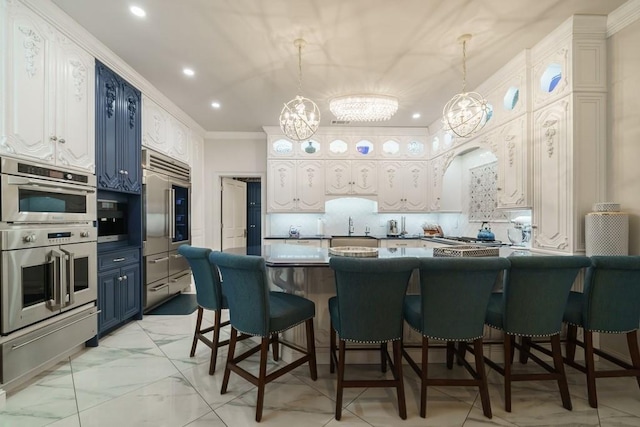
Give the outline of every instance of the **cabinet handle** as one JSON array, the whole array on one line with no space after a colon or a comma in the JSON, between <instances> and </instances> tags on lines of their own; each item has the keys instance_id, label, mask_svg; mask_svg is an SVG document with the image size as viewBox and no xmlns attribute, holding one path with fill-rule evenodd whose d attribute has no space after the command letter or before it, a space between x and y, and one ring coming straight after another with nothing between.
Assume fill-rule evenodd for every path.
<instances>
[{"instance_id":1,"label":"cabinet handle","mask_svg":"<svg viewBox=\"0 0 640 427\"><path fill-rule=\"evenodd\" d=\"M532 224L531 227L532 229L536 229L539 227L535 224Z\"/></svg>"},{"instance_id":2,"label":"cabinet handle","mask_svg":"<svg viewBox=\"0 0 640 427\"><path fill-rule=\"evenodd\" d=\"M58 142L60 143L64 143L67 141L63 138L59 138Z\"/></svg>"},{"instance_id":3,"label":"cabinet handle","mask_svg":"<svg viewBox=\"0 0 640 427\"><path fill-rule=\"evenodd\" d=\"M119 170L119 174L123 175L125 172L124 170Z\"/></svg>"},{"instance_id":4,"label":"cabinet handle","mask_svg":"<svg viewBox=\"0 0 640 427\"><path fill-rule=\"evenodd\" d=\"M125 175L128 175L128 171L126 169L124 172Z\"/></svg>"},{"instance_id":5,"label":"cabinet handle","mask_svg":"<svg viewBox=\"0 0 640 427\"><path fill-rule=\"evenodd\" d=\"M123 281L124 280L127 280L128 276L127 278L127 275L126 275L122 276Z\"/></svg>"},{"instance_id":6,"label":"cabinet handle","mask_svg":"<svg viewBox=\"0 0 640 427\"><path fill-rule=\"evenodd\" d=\"M156 292L162 289L169 287L169 284L168 283L162 284L148 290L151 292Z\"/></svg>"},{"instance_id":7,"label":"cabinet handle","mask_svg":"<svg viewBox=\"0 0 640 427\"><path fill-rule=\"evenodd\" d=\"M498 187L495 189L498 191L502 191L502 188Z\"/></svg>"},{"instance_id":8,"label":"cabinet handle","mask_svg":"<svg viewBox=\"0 0 640 427\"><path fill-rule=\"evenodd\" d=\"M122 282L123 278L122 276L118 277L117 281L118 280L120 282Z\"/></svg>"},{"instance_id":9,"label":"cabinet handle","mask_svg":"<svg viewBox=\"0 0 640 427\"><path fill-rule=\"evenodd\" d=\"M121 262L125 260L127 258L121 257L123 258L116 258L111 261L113 262Z\"/></svg>"},{"instance_id":10,"label":"cabinet handle","mask_svg":"<svg viewBox=\"0 0 640 427\"><path fill-rule=\"evenodd\" d=\"M175 259L184 257L180 254L172 254L171 257Z\"/></svg>"},{"instance_id":11,"label":"cabinet handle","mask_svg":"<svg viewBox=\"0 0 640 427\"><path fill-rule=\"evenodd\" d=\"M160 259L151 260L150 263L156 264L160 262L168 261L169 259L168 255L167 257L159 258Z\"/></svg>"},{"instance_id":12,"label":"cabinet handle","mask_svg":"<svg viewBox=\"0 0 640 427\"><path fill-rule=\"evenodd\" d=\"M55 135L51 135L53 136L50 136L50 140L53 141L57 141L57 137Z\"/></svg>"}]
</instances>

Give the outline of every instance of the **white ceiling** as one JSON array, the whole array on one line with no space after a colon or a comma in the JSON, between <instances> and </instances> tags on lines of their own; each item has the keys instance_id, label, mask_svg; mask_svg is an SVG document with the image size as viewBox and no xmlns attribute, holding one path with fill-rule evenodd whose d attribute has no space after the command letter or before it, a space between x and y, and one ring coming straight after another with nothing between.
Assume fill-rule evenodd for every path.
<instances>
[{"instance_id":1,"label":"white ceiling","mask_svg":"<svg viewBox=\"0 0 640 427\"><path fill-rule=\"evenodd\" d=\"M303 38L308 42L302 53L303 86L301 94L315 101L322 111L321 125L329 125L334 118L327 107L330 97L351 93L382 93L398 96L400 107L395 117L381 126L427 126L440 116L445 103L462 88L462 55L458 37L469 32L474 37L467 45L468 88L473 89L525 48L530 48L573 14L608 14L626 0L258 0L52 0L61 8L154 85L207 131L260 131L263 125L278 125L278 117L284 103L298 94L298 59L294 39ZM131 4L142 6L147 12L146 18L140 19L128 12ZM191 79L183 75L182 68L192 67L196 73ZM223 107L216 111L209 106L214 99ZM417 120L410 118L415 111L423 115Z\"/></svg>"}]
</instances>

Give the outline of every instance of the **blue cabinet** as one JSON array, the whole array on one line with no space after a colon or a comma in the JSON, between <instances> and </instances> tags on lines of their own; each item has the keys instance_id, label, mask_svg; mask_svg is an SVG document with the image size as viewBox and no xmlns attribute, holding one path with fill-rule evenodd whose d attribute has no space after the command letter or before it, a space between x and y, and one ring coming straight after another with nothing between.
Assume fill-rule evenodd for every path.
<instances>
[{"instance_id":1,"label":"blue cabinet","mask_svg":"<svg viewBox=\"0 0 640 427\"><path fill-rule=\"evenodd\" d=\"M100 254L98 258L98 307L100 311L98 325L100 335L120 325L134 316L140 316L142 311L141 298L141 283L140 248L134 248Z\"/></svg>"},{"instance_id":2,"label":"blue cabinet","mask_svg":"<svg viewBox=\"0 0 640 427\"><path fill-rule=\"evenodd\" d=\"M141 92L135 88L103 64L96 60L96 175L98 188L136 194L141 194Z\"/></svg>"}]
</instances>

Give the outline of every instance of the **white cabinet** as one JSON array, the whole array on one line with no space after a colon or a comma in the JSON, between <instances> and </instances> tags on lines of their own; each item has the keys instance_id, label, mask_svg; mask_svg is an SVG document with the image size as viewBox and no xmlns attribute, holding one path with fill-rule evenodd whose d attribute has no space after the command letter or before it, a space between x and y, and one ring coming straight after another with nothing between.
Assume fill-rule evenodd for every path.
<instances>
[{"instance_id":1,"label":"white cabinet","mask_svg":"<svg viewBox=\"0 0 640 427\"><path fill-rule=\"evenodd\" d=\"M375 195L377 192L377 170L376 163L372 161L331 160L326 162L326 178L325 193L328 195Z\"/></svg>"},{"instance_id":2,"label":"white cabinet","mask_svg":"<svg viewBox=\"0 0 640 427\"><path fill-rule=\"evenodd\" d=\"M492 144L498 158L497 196L498 208L515 209L524 209L532 207L529 198L529 162L525 134L526 125L525 116L521 117L501 127L497 132L493 141L497 144Z\"/></svg>"},{"instance_id":3,"label":"white cabinet","mask_svg":"<svg viewBox=\"0 0 640 427\"><path fill-rule=\"evenodd\" d=\"M325 197L324 190L325 179L324 162L320 160L306 160L302 161L288 160L268 160L267 189L267 212L324 212Z\"/></svg>"},{"instance_id":4,"label":"white cabinet","mask_svg":"<svg viewBox=\"0 0 640 427\"><path fill-rule=\"evenodd\" d=\"M0 72L0 102L4 117L0 118L0 154L44 162L49 164L93 173L95 169L95 65L93 57L48 24L41 18L17 2L7 2L0 11L4 16L1 37L3 41L1 48L4 59Z\"/></svg>"},{"instance_id":5,"label":"white cabinet","mask_svg":"<svg viewBox=\"0 0 640 427\"><path fill-rule=\"evenodd\" d=\"M186 163L190 163L190 140L191 130L184 124L168 112L147 97L143 95L142 138L142 145Z\"/></svg>"},{"instance_id":6,"label":"white cabinet","mask_svg":"<svg viewBox=\"0 0 640 427\"><path fill-rule=\"evenodd\" d=\"M378 208L379 212L423 212L427 210L427 171L426 162L396 161L383 161L379 162L378 179Z\"/></svg>"},{"instance_id":7,"label":"white cabinet","mask_svg":"<svg viewBox=\"0 0 640 427\"><path fill-rule=\"evenodd\" d=\"M429 240L422 239L418 247L427 248L434 248L446 246L452 246L445 243L437 242Z\"/></svg>"}]
</instances>

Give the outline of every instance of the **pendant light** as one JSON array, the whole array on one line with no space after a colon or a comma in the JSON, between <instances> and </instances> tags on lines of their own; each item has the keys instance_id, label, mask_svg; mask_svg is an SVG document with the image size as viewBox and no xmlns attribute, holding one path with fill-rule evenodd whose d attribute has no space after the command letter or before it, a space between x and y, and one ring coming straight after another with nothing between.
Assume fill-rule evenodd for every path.
<instances>
[{"instance_id":1,"label":"pendant light","mask_svg":"<svg viewBox=\"0 0 640 427\"><path fill-rule=\"evenodd\" d=\"M463 73L462 92L456 95L447 103L443 109L443 129L445 132L449 131L461 138L470 137L483 128L487 121L487 116L488 110L487 101L478 92L466 92L466 44L471 38L471 34L464 34L457 39L462 44L463 60Z\"/></svg>"},{"instance_id":2,"label":"pendant light","mask_svg":"<svg viewBox=\"0 0 640 427\"><path fill-rule=\"evenodd\" d=\"M301 52L306 43L304 39L295 39L294 44L298 49L298 94L295 98L284 104L279 119L281 129L289 139L297 141L303 141L308 139L318 130L320 119L320 112L318 106L311 100L300 95L302 86L302 77Z\"/></svg>"}]
</instances>

